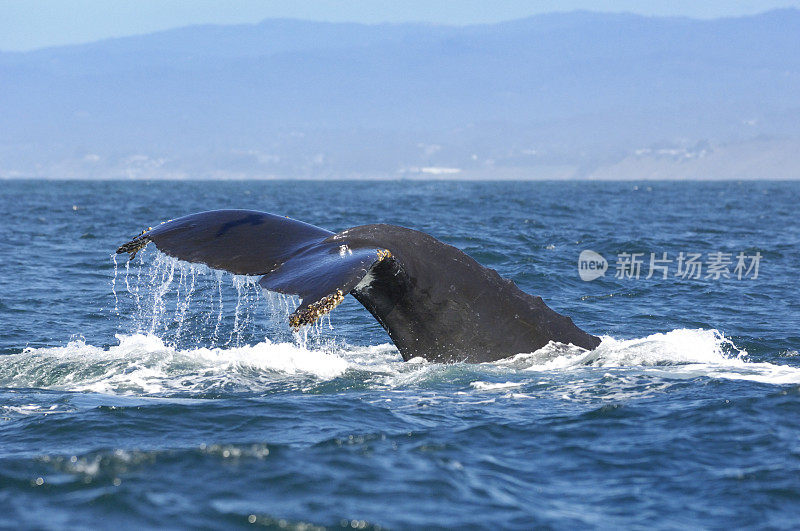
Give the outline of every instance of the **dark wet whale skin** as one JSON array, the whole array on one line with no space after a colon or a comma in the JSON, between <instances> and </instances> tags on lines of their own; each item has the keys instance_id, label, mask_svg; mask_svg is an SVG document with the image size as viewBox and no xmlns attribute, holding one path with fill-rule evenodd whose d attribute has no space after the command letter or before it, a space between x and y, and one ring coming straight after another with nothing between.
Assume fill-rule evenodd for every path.
<instances>
[{"instance_id":1,"label":"dark wet whale skin","mask_svg":"<svg viewBox=\"0 0 800 531\"><path fill-rule=\"evenodd\" d=\"M569 317L558 314L547 306L540 297L524 293L510 280L502 278L495 270L484 267L460 250L421 232L397 226L377 224L356 227L332 237L347 242L352 247L379 245L392 252L392 258L375 264L370 274L375 278L369 285L351 292L375 317L388 333L406 361L416 355L437 362L467 361L472 362L492 361L516 354L535 351L552 341L593 349L600 343L600 339L579 329Z\"/></svg>"},{"instance_id":2,"label":"dark wet whale skin","mask_svg":"<svg viewBox=\"0 0 800 531\"><path fill-rule=\"evenodd\" d=\"M327 230L284 217L255 211L219 210L195 214L164 223L143 233L116 251L133 253L151 241L163 252L176 258L246 275L264 275L259 283L267 289L299 295L304 301L295 313L313 318L332 309L348 291L369 310L387 332L405 360L417 357L439 362L486 362L537 350L552 341L592 349L599 345L600 339L579 329L570 318L551 310L540 297L527 294L492 269L484 267L460 250L421 232L393 225L379 224L359 226L334 234Z\"/></svg>"}]
</instances>

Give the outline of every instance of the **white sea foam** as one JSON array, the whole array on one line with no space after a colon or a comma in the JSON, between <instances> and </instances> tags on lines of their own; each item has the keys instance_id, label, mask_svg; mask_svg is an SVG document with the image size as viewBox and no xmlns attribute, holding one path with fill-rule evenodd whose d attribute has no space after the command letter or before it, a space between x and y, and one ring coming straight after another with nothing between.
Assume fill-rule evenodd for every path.
<instances>
[{"instance_id":1,"label":"white sea foam","mask_svg":"<svg viewBox=\"0 0 800 531\"><path fill-rule=\"evenodd\" d=\"M632 366L663 366L685 364L707 364L741 362L746 358L747 352L737 349L733 343L716 330L694 329L678 329L665 333L658 333L642 338L627 340L621 340L608 336L604 336L600 345L591 352L574 346L551 343L531 354L521 354L498 363L511 365L521 369L538 370L563 369L576 366L619 367Z\"/></svg>"},{"instance_id":2,"label":"white sea foam","mask_svg":"<svg viewBox=\"0 0 800 531\"><path fill-rule=\"evenodd\" d=\"M605 336L597 349L588 351L572 346L550 344L533 353L519 355L496 363L522 370L535 371L567 370L580 367L633 368L646 369L649 373L675 378L689 378L703 376L714 378L738 379L777 384L800 384L800 369L792 366L750 362L746 351L736 347L732 341L716 330L698 329L678 329L663 333L658 333L642 338L623 340Z\"/></svg>"},{"instance_id":3,"label":"white sea foam","mask_svg":"<svg viewBox=\"0 0 800 531\"><path fill-rule=\"evenodd\" d=\"M506 390L524 385L524 382L500 382L496 383L479 381L475 381L470 384L474 389L485 391L491 391Z\"/></svg>"},{"instance_id":4,"label":"white sea foam","mask_svg":"<svg viewBox=\"0 0 800 531\"><path fill-rule=\"evenodd\" d=\"M352 363L333 351L307 349L292 343L273 343L268 340L254 345L224 348L177 349L167 345L159 338L152 335L118 335L119 344L106 349L90 345L83 340L73 340L63 347L45 348L29 348L19 354L0 356L0 387L38 387L126 394L153 394L178 391L207 391L216 387L225 387L250 391L258 381L265 384L277 379L295 376L299 378L331 379L343 374ZM360 351L354 348L351 355L358 356Z\"/></svg>"},{"instance_id":5,"label":"white sea foam","mask_svg":"<svg viewBox=\"0 0 800 531\"><path fill-rule=\"evenodd\" d=\"M308 348L295 343L263 341L253 345L229 347L180 349L170 346L152 334L117 335L120 344L107 348L98 347L76 339L61 347L25 349L22 353L0 357L0 387L57 389L127 395L199 394L213 392L260 392L277 384L299 389L341 377L348 372L376 389L420 387L465 379L474 392L512 392L523 386L553 383L556 376L568 399L575 388L585 390L593 381L612 373L622 387L628 377L648 375L656 381L702 377L753 381L774 384L800 384L800 369L785 365L750 362L747 355L716 330L681 329L637 339L623 340L605 337L598 348L590 352L575 347L551 344L531 354L521 354L499 362L476 365L445 365L427 362L403 363L396 349L390 344L362 347ZM15 404L17 414L39 413Z\"/></svg>"}]
</instances>

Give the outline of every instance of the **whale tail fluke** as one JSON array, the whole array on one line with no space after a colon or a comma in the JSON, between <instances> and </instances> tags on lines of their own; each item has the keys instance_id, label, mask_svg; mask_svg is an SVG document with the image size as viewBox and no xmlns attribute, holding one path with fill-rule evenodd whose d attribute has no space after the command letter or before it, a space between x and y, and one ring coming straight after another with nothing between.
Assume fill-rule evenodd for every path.
<instances>
[{"instance_id":1,"label":"whale tail fluke","mask_svg":"<svg viewBox=\"0 0 800 531\"><path fill-rule=\"evenodd\" d=\"M345 295L351 291L365 278L372 267L383 258L379 249L371 248L352 249L345 244L332 243L326 239L301 251L261 278L258 283L267 290L280 293L295 294L301 297L302 303L290 317L290 325L294 329L313 322L333 309L343 300Z\"/></svg>"},{"instance_id":2,"label":"whale tail fluke","mask_svg":"<svg viewBox=\"0 0 800 531\"><path fill-rule=\"evenodd\" d=\"M116 253L134 253L152 241L161 252L184 261L206 264L210 267L244 275L260 275L273 270L302 248L325 239L333 234L325 229L281 216L251 210L216 210L194 214L166 222L145 231L119 248Z\"/></svg>"},{"instance_id":3,"label":"whale tail fluke","mask_svg":"<svg viewBox=\"0 0 800 531\"><path fill-rule=\"evenodd\" d=\"M406 360L419 355L433 361L491 361L519 353L532 352L552 341L572 344L589 349L596 347L601 340L575 326L571 319L553 311L540 298L525 293L490 269L484 267L461 251L424 233L396 226L377 224L351 228L336 234L321 228L281 216L249 210L216 210L183 217L147 230L116 251L133 255L150 242L168 256L243 275L262 275L259 284L267 290L300 296L302 303L289 318L290 324L295 329L311 323L334 308L350 293L369 310L387 332Z\"/></svg>"},{"instance_id":4,"label":"whale tail fluke","mask_svg":"<svg viewBox=\"0 0 800 531\"><path fill-rule=\"evenodd\" d=\"M162 252L175 258L243 275L264 275L258 283L265 289L280 293L298 295L303 302L290 317L290 325L295 329L314 321L337 306L343 299L365 276L374 263L387 255L386 251L368 247L353 250L343 243L328 240L333 232L285 217L255 211L239 210L218 210L196 214L165 222L154 228L149 228L117 249L117 254L128 253L132 258L151 241Z\"/></svg>"}]
</instances>

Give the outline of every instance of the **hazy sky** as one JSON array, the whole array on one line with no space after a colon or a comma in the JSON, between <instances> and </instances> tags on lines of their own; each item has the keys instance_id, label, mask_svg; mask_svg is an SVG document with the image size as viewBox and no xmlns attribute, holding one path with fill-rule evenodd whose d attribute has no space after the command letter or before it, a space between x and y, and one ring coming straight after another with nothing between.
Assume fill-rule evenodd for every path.
<instances>
[{"instance_id":1,"label":"hazy sky","mask_svg":"<svg viewBox=\"0 0 800 531\"><path fill-rule=\"evenodd\" d=\"M284 17L326 21L352 21L368 23L416 21L453 24L492 22L523 17L539 13L580 9L599 11L632 12L647 15L679 15L702 18L745 15L782 7L800 7L800 0L675 0L668 1L636 0L359 0L346 1L326 0L237 0L226 2L209 0L0 0L0 50L23 50L56 45L79 43L111 37L145 33L186 25L208 23L227 24L255 22L268 18Z\"/></svg>"}]
</instances>

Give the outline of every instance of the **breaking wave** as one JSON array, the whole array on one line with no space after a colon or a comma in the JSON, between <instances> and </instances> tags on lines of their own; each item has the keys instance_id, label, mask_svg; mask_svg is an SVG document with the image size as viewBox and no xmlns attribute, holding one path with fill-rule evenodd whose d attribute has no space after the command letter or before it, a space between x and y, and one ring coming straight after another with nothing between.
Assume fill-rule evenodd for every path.
<instances>
[{"instance_id":1,"label":"breaking wave","mask_svg":"<svg viewBox=\"0 0 800 531\"><path fill-rule=\"evenodd\" d=\"M666 380L704 377L747 380L775 384L800 384L800 369L787 366L747 361L747 355L716 330L680 329L625 341L605 336L598 349L589 352L576 347L551 344L533 353L520 355L493 363L443 365L416 359L406 364L392 345L311 348L294 343L265 341L245 346L183 349L168 345L159 337L144 334L118 335L119 344L106 348L94 346L82 339L72 340L64 347L32 348L0 358L0 388L36 388L147 396L203 396L234 393L260 393L291 390L310 391L327 382L342 383L328 388L335 392L350 388L354 381L367 388L386 389L412 387L430 388L447 381L473 392L517 392L542 381L568 388L574 380L636 372Z\"/></svg>"}]
</instances>

